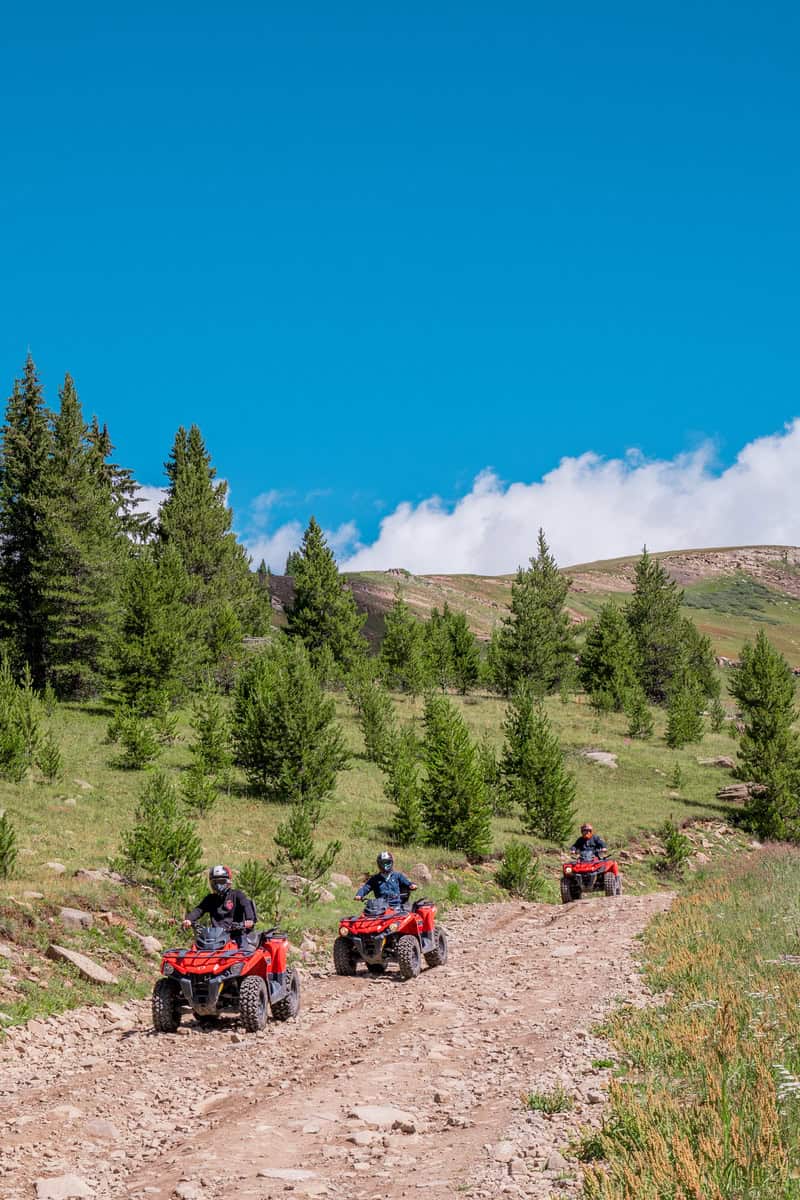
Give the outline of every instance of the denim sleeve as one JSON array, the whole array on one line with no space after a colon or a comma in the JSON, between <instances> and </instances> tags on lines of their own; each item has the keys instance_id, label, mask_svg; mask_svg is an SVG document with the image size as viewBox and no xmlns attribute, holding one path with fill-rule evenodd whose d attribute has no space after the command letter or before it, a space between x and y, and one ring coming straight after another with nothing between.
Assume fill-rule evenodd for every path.
<instances>
[{"instance_id":1,"label":"denim sleeve","mask_svg":"<svg viewBox=\"0 0 800 1200\"><path fill-rule=\"evenodd\" d=\"M365 897L372 888L372 880L370 879L362 885L358 890L356 895L359 899Z\"/></svg>"},{"instance_id":2,"label":"denim sleeve","mask_svg":"<svg viewBox=\"0 0 800 1200\"><path fill-rule=\"evenodd\" d=\"M397 877L399 882L404 888L408 888L412 886L412 881L401 872L397 872Z\"/></svg>"}]
</instances>

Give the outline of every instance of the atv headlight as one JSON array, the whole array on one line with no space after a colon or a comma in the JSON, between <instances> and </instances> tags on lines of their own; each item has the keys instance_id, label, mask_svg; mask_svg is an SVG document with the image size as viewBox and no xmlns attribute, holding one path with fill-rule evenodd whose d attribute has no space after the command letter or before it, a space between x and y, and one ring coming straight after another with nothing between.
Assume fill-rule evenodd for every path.
<instances>
[{"instance_id":1,"label":"atv headlight","mask_svg":"<svg viewBox=\"0 0 800 1200\"><path fill-rule=\"evenodd\" d=\"M162 973L165 975L170 975L174 973L175 968L169 962L165 962L162 967Z\"/></svg>"},{"instance_id":2,"label":"atv headlight","mask_svg":"<svg viewBox=\"0 0 800 1200\"><path fill-rule=\"evenodd\" d=\"M566 866L564 870L564 874L568 875L573 873L573 868L570 866Z\"/></svg>"},{"instance_id":3,"label":"atv headlight","mask_svg":"<svg viewBox=\"0 0 800 1200\"><path fill-rule=\"evenodd\" d=\"M342 925L339 929L339 935L344 937L349 935L349 927Z\"/></svg>"},{"instance_id":4,"label":"atv headlight","mask_svg":"<svg viewBox=\"0 0 800 1200\"><path fill-rule=\"evenodd\" d=\"M392 933L396 932L399 928L399 922L392 922L388 927L388 932Z\"/></svg>"}]
</instances>

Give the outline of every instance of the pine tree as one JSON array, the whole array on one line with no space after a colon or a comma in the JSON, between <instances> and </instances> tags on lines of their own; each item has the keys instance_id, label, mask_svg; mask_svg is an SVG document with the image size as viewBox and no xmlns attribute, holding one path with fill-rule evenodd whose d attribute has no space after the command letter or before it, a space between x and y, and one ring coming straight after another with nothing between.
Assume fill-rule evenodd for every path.
<instances>
[{"instance_id":1,"label":"pine tree","mask_svg":"<svg viewBox=\"0 0 800 1200\"><path fill-rule=\"evenodd\" d=\"M426 664L426 675L444 692L450 684L453 673L453 648L449 625L450 611L446 602L442 613L434 606L428 621L422 627L423 640L422 651ZM403 619L413 619L406 605Z\"/></svg>"},{"instance_id":2,"label":"pine tree","mask_svg":"<svg viewBox=\"0 0 800 1200\"><path fill-rule=\"evenodd\" d=\"M626 609L626 618L637 648L639 679L648 699L655 703L664 703L672 689L672 682L681 665L684 629L680 612L684 592L669 577L659 561L651 557L645 548L636 566L634 594Z\"/></svg>"},{"instance_id":3,"label":"pine tree","mask_svg":"<svg viewBox=\"0 0 800 1200\"><path fill-rule=\"evenodd\" d=\"M300 640L281 637L245 667L239 678L234 700L233 736L237 760L242 766L256 794L269 801L289 802L298 801L319 809L333 794L337 774L350 763L341 729L335 717L335 702L325 694L313 669L308 653Z\"/></svg>"},{"instance_id":4,"label":"pine tree","mask_svg":"<svg viewBox=\"0 0 800 1200\"><path fill-rule=\"evenodd\" d=\"M702 710L703 706L703 697L698 684L691 678L675 688L669 700L666 739L668 745L674 749L702 740L703 730Z\"/></svg>"},{"instance_id":5,"label":"pine tree","mask_svg":"<svg viewBox=\"0 0 800 1200\"><path fill-rule=\"evenodd\" d=\"M133 828L123 835L118 863L124 871L152 887L172 904L185 903L195 890L202 870L202 846L192 823L182 812L177 792L165 772L157 771L151 776L141 794Z\"/></svg>"},{"instance_id":6,"label":"pine tree","mask_svg":"<svg viewBox=\"0 0 800 1200\"><path fill-rule=\"evenodd\" d=\"M575 778L566 771L563 753L543 707L536 698L530 685L522 684L517 689L508 707L504 725L506 739L500 766L502 785L508 800L521 810L523 827L526 832L562 844L567 840L574 823Z\"/></svg>"},{"instance_id":7,"label":"pine tree","mask_svg":"<svg viewBox=\"0 0 800 1200\"><path fill-rule=\"evenodd\" d=\"M286 576L294 577L297 569L302 563L303 555L300 550L294 550L289 552L286 561L284 572Z\"/></svg>"},{"instance_id":8,"label":"pine tree","mask_svg":"<svg viewBox=\"0 0 800 1200\"><path fill-rule=\"evenodd\" d=\"M192 611L186 601L189 583L182 561L176 551L168 547L158 554L151 547L143 547L130 561L124 573L120 593L120 619L114 642L112 676L117 696L121 701L145 715L155 711L165 694L171 700L180 699L197 671L192 649L196 642L191 636Z\"/></svg>"},{"instance_id":9,"label":"pine tree","mask_svg":"<svg viewBox=\"0 0 800 1200\"><path fill-rule=\"evenodd\" d=\"M327 646L336 664L347 672L367 652L367 644L360 631L366 617L358 611L352 592L339 574L335 559L316 520L312 517L305 532L299 556L294 565L294 599L288 614L287 630L290 635L301 640L306 647L313 663L317 662L323 647Z\"/></svg>"},{"instance_id":10,"label":"pine tree","mask_svg":"<svg viewBox=\"0 0 800 1200\"><path fill-rule=\"evenodd\" d=\"M204 650L203 659L214 665L219 651L219 637L213 636L220 619L220 609L232 609L239 630L263 623L253 610L267 604L264 595L257 587L246 552L231 529L232 513L227 503L227 482L216 480L216 473L198 427L193 424L188 432L182 427L178 429L165 470L169 481L168 493L159 513L159 538L162 545L172 547L180 556L189 579L187 602L195 611L195 630ZM231 654L227 643L222 654Z\"/></svg>"},{"instance_id":11,"label":"pine tree","mask_svg":"<svg viewBox=\"0 0 800 1200\"><path fill-rule=\"evenodd\" d=\"M232 760L230 724L222 708L219 693L211 686L207 684L195 698L191 723L196 738L189 748L195 761L201 765L204 771L213 775L222 775L231 767Z\"/></svg>"},{"instance_id":12,"label":"pine tree","mask_svg":"<svg viewBox=\"0 0 800 1200\"><path fill-rule=\"evenodd\" d=\"M385 618L385 632L380 652L380 665L381 673L388 687L406 691L413 696L419 695L424 689L430 677L425 651L425 626L413 616L410 608L398 590L393 604Z\"/></svg>"},{"instance_id":13,"label":"pine tree","mask_svg":"<svg viewBox=\"0 0 800 1200\"><path fill-rule=\"evenodd\" d=\"M43 688L46 678L47 623L45 591L49 555L47 490L49 481L51 438L48 411L45 406L42 388L32 358L28 355L21 380L16 380L7 407L5 424L2 430L2 454L0 458L0 635L13 652L15 665L29 664L36 687Z\"/></svg>"},{"instance_id":14,"label":"pine tree","mask_svg":"<svg viewBox=\"0 0 800 1200\"><path fill-rule=\"evenodd\" d=\"M625 712L628 719L627 735L632 738L646 739L652 736L654 729L654 719L647 702L647 698L641 686L637 684L628 694L625 705Z\"/></svg>"},{"instance_id":15,"label":"pine tree","mask_svg":"<svg viewBox=\"0 0 800 1200\"><path fill-rule=\"evenodd\" d=\"M10 818L4 810L0 810L0 879L10 879L14 872L18 856L16 832Z\"/></svg>"},{"instance_id":16,"label":"pine tree","mask_svg":"<svg viewBox=\"0 0 800 1200\"><path fill-rule=\"evenodd\" d=\"M480 675L480 656L477 640L470 627L466 615L462 612L453 612L448 610L447 624L451 647L451 657L452 663L451 672L453 684L462 695L466 695L478 682Z\"/></svg>"},{"instance_id":17,"label":"pine tree","mask_svg":"<svg viewBox=\"0 0 800 1200\"><path fill-rule=\"evenodd\" d=\"M406 846L421 842L424 833L419 772L419 746L412 730L406 727L398 736L394 743L393 753L386 767L387 774L385 793L393 808L392 835L397 845Z\"/></svg>"},{"instance_id":18,"label":"pine tree","mask_svg":"<svg viewBox=\"0 0 800 1200\"><path fill-rule=\"evenodd\" d=\"M397 734L394 705L386 690L372 676L368 667L352 671L347 681L348 696L356 711L364 739L366 758L384 768L392 757Z\"/></svg>"},{"instance_id":19,"label":"pine tree","mask_svg":"<svg viewBox=\"0 0 800 1200\"><path fill-rule=\"evenodd\" d=\"M539 696L557 691L563 678L572 674L575 645L565 604L570 582L560 573L546 541L544 531L539 530L537 556L531 558L529 568L519 568L512 589L510 613L503 621L499 640L501 688L508 693L521 681L528 681Z\"/></svg>"},{"instance_id":20,"label":"pine tree","mask_svg":"<svg viewBox=\"0 0 800 1200\"><path fill-rule=\"evenodd\" d=\"M733 672L729 690L738 703L744 722L744 730L740 737L736 775L761 785L763 790L751 796L747 808L747 814L752 828L762 837L800 839L800 740L793 726L797 718L794 677L785 659L771 644L763 631L759 631L755 643L743 646L739 665Z\"/></svg>"},{"instance_id":21,"label":"pine tree","mask_svg":"<svg viewBox=\"0 0 800 1200\"><path fill-rule=\"evenodd\" d=\"M422 807L427 841L477 857L491 848L491 806L482 775L478 749L472 741L462 717L449 699L439 694L427 699L424 716L425 732L422 755L427 774L422 787Z\"/></svg>"},{"instance_id":22,"label":"pine tree","mask_svg":"<svg viewBox=\"0 0 800 1200\"><path fill-rule=\"evenodd\" d=\"M60 696L84 696L97 692L106 671L121 574L130 551L125 520L102 453L105 443L93 440L83 418L73 379L67 374L60 396L60 410L53 420L52 451L46 497L49 555L48 569L43 588L47 674Z\"/></svg>"},{"instance_id":23,"label":"pine tree","mask_svg":"<svg viewBox=\"0 0 800 1200\"><path fill-rule=\"evenodd\" d=\"M637 648L624 615L618 606L610 601L602 606L596 619L589 624L580 656L579 674L582 685L591 696L607 697L610 710L622 711L625 707L629 694L638 687L637 670Z\"/></svg>"}]
</instances>

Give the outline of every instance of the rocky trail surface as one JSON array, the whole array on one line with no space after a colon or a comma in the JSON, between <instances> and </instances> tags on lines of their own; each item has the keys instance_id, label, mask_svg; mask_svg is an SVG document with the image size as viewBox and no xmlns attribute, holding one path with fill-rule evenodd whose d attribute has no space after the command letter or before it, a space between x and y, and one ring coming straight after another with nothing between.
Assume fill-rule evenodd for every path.
<instances>
[{"instance_id":1,"label":"rocky trail surface","mask_svg":"<svg viewBox=\"0 0 800 1200\"><path fill-rule=\"evenodd\" d=\"M285 1197L346 1196L351 1200L511 1196L542 1198L577 1192L580 1172L566 1150L571 1136L599 1120L609 1071L591 1064L609 1052L588 1030L617 999L643 1003L646 997L632 957L636 935L670 900L665 894L590 900L561 907L510 902L453 912L447 922L452 947L448 963L404 984L396 976L337 978L326 969L304 971L302 1012L296 1021L271 1025L260 1035L247 1035L231 1021L203 1029L188 1017L176 1036L152 1033L147 1002L80 1010L12 1031L0 1047L0 1195L5 1200L93 1197L97 1200L218 1200L232 1196L274 1200ZM571 1112L549 1115L525 1110L521 1096L561 1084L574 1101Z\"/></svg>"}]
</instances>

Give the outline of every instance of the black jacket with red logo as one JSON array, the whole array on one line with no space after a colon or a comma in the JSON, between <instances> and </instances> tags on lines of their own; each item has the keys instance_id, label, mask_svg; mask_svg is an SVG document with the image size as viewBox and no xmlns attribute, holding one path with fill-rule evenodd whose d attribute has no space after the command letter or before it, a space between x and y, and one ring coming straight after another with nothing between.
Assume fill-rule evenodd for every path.
<instances>
[{"instance_id":1,"label":"black jacket with red logo","mask_svg":"<svg viewBox=\"0 0 800 1200\"><path fill-rule=\"evenodd\" d=\"M229 888L224 894L212 893L205 896L199 905L186 914L186 918L193 923L197 921L205 914L209 914L211 926L228 929L234 923L238 924L248 921L256 922L256 911L253 902L243 892Z\"/></svg>"}]
</instances>

